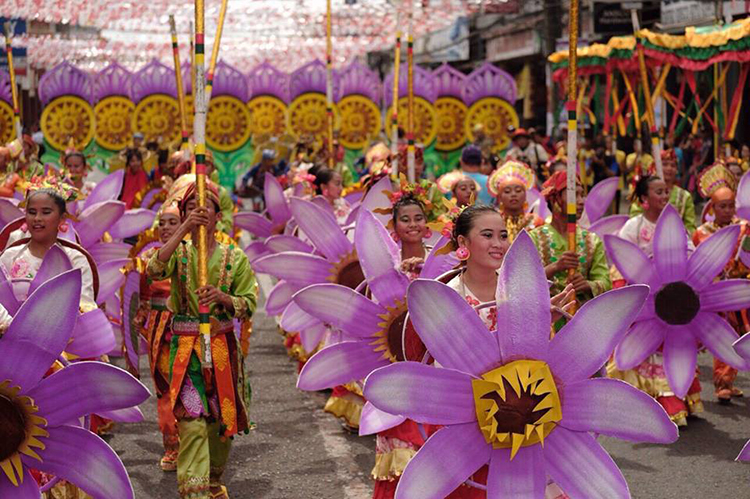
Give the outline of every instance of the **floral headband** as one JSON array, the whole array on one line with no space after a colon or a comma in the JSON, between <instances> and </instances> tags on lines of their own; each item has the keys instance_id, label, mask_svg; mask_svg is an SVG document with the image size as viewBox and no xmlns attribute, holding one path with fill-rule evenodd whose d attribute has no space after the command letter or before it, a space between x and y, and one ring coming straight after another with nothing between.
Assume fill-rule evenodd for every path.
<instances>
[{"instance_id":1,"label":"floral headband","mask_svg":"<svg viewBox=\"0 0 750 499\"><path fill-rule=\"evenodd\" d=\"M386 215L392 215L394 207L401 199L409 197L415 199L423 206L427 220L433 222L437 221L443 210L432 202L429 195L430 186L428 181L420 181L420 183L410 183L403 174L399 174L399 189L395 191L383 190L390 201L390 206L387 208L378 208L373 211L376 213ZM390 229L393 221L389 221L389 227Z\"/></svg>"},{"instance_id":2,"label":"floral headband","mask_svg":"<svg viewBox=\"0 0 750 499\"><path fill-rule=\"evenodd\" d=\"M39 176L34 176L31 180L24 183L20 186L26 191L25 199L18 205L24 208L30 195L40 190L50 189L56 192L67 203L73 202L80 198L80 192L73 186L63 182L56 175L49 175L45 177Z\"/></svg>"}]
</instances>

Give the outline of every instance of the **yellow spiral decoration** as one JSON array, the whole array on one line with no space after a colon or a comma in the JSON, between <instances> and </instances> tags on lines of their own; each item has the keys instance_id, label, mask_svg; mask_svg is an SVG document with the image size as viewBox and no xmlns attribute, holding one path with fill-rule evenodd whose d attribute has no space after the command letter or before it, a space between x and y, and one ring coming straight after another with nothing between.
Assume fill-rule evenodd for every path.
<instances>
[{"instance_id":1,"label":"yellow spiral decoration","mask_svg":"<svg viewBox=\"0 0 750 499\"><path fill-rule=\"evenodd\" d=\"M327 134L326 107L326 99L325 95L318 93L306 93L297 97L292 103L289 108L287 118L287 130L296 137L309 136L313 136L317 144L322 144ZM340 118L336 106L334 106L334 128L338 128Z\"/></svg>"},{"instance_id":2,"label":"yellow spiral decoration","mask_svg":"<svg viewBox=\"0 0 750 499\"><path fill-rule=\"evenodd\" d=\"M366 97L359 95L350 95L343 98L337 105L341 117L340 134L339 138L342 145L349 149L362 149L371 143L378 135L382 126L380 110L376 104Z\"/></svg>"},{"instance_id":3,"label":"yellow spiral decoration","mask_svg":"<svg viewBox=\"0 0 750 499\"><path fill-rule=\"evenodd\" d=\"M43 110L41 120L41 128L48 143L56 149L62 151L68 147L71 137L77 149L82 150L90 143L94 136L94 129L95 117L93 109L86 101L76 96L67 95L53 99Z\"/></svg>"},{"instance_id":4,"label":"yellow spiral decoration","mask_svg":"<svg viewBox=\"0 0 750 499\"><path fill-rule=\"evenodd\" d=\"M414 126L415 142L426 147L430 145L436 137L437 131L437 117L435 107L428 101L421 97L414 97ZM398 125L405 130L407 126L408 112L408 99L404 97L398 100ZM392 127L390 119L387 119L386 130L389 137L391 136L391 131ZM387 116L392 116L392 105L388 111Z\"/></svg>"},{"instance_id":5,"label":"yellow spiral decoration","mask_svg":"<svg viewBox=\"0 0 750 499\"><path fill-rule=\"evenodd\" d=\"M173 97L162 94L152 94L140 101L134 110L131 128L144 134L144 142L160 141L164 145L176 142L180 139L180 120L178 102Z\"/></svg>"},{"instance_id":6,"label":"yellow spiral decoration","mask_svg":"<svg viewBox=\"0 0 750 499\"><path fill-rule=\"evenodd\" d=\"M439 97L435 103L437 127L436 149L442 151L451 151L462 147L466 141L466 136L464 125L468 108L462 101L453 97Z\"/></svg>"},{"instance_id":7,"label":"yellow spiral decoration","mask_svg":"<svg viewBox=\"0 0 750 499\"><path fill-rule=\"evenodd\" d=\"M14 138L15 134L13 126L13 117L14 115L12 107L5 101L0 101L0 144L6 144Z\"/></svg>"},{"instance_id":8,"label":"yellow spiral decoration","mask_svg":"<svg viewBox=\"0 0 750 499\"><path fill-rule=\"evenodd\" d=\"M287 116L287 106L283 101L275 97L269 96L260 96L254 98L247 104L251 118L250 124L252 136L257 137L264 135L278 137L284 134L286 130Z\"/></svg>"},{"instance_id":9,"label":"yellow spiral decoration","mask_svg":"<svg viewBox=\"0 0 750 499\"><path fill-rule=\"evenodd\" d=\"M486 136L493 140L494 144L492 150L496 152L500 151L509 145L510 139L508 132L508 126L519 127L519 121L518 115L512 105L501 99L494 97L487 97L477 101L469 108L465 122L465 132L470 141L474 142L475 138L473 131L476 125L482 125Z\"/></svg>"},{"instance_id":10,"label":"yellow spiral decoration","mask_svg":"<svg viewBox=\"0 0 750 499\"><path fill-rule=\"evenodd\" d=\"M121 150L127 146L132 136L131 122L133 113L135 106L129 99L121 96L111 96L105 98L96 104L94 110L95 120L95 138L98 144L103 147L110 150Z\"/></svg>"},{"instance_id":11,"label":"yellow spiral decoration","mask_svg":"<svg viewBox=\"0 0 750 499\"><path fill-rule=\"evenodd\" d=\"M251 113L243 102L233 96L223 95L211 99L208 111L206 127L206 140L209 146L216 151L227 152L236 150L243 146L251 138Z\"/></svg>"}]
</instances>

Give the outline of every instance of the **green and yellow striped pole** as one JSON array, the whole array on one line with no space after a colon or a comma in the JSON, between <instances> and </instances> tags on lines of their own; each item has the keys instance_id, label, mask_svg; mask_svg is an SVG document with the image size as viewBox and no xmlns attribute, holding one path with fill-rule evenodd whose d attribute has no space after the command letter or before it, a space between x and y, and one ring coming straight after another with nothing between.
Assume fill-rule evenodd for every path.
<instances>
[{"instance_id":1,"label":"green and yellow striped pole","mask_svg":"<svg viewBox=\"0 0 750 499\"><path fill-rule=\"evenodd\" d=\"M401 50L401 43L402 33L399 26L400 22L400 13L397 9L396 24L396 38L394 60L394 73L392 93L391 136L391 166L392 170L391 174L394 179L398 179L398 113L399 89Z\"/></svg>"},{"instance_id":2,"label":"green and yellow striped pole","mask_svg":"<svg viewBox=\"0 0 750 499\"><path fill-rule=\"evenodd\" d=\"M14 115L13 120L17 139L22 141L22 128L18 95L16 83L12 50L10 23L5 21L4 26L4 30L8 67L10 78L10 82L12 98L12 102Z\"/></svg>"},{"instance_id":3,"label":"green and yellow striped pole","mask_svg":"<svg viewBox=\"0 0 750 499\"><path fill-rule=\"evenodd\" d=\"M577 153L577 58L578 24L579 5L578 0L570 0L569 23L569 64L568 101L566 106L568 114L567 176L566 183L567 238L569 251L575 251L576 247L577 203L576 195ZM571 277L576 270L570 268Z\"/></svg>"},{"instance_id":4,"label":"green and yellow striped pole","mask_svg":"<svg viewBox=\"0 0 750 499\"><path fill-rule=\"evenodd\" d=\"M218 59L221 38L223 33L223 28L227 10L228 0L222 0L219 15L216 34L212 50L212 54L207 75L207 80L205 93L206 97L206 102L210 104L215 70Z\"/></svg>"},{"instance_id":5,"label":"green and yellow striped pole","mask_svg":"<svg viewBox=\"0 0 750 499\"><path fill-rule=\"evenodd\" d=\"M415 173L415 150L414 129L415 125L414 120L414 74L413 43L413 0L409 6L409 15L407 45L407 62L408 102L407 145L408 143L407 156L407 171L408 181L412 183L416 182Z\"/></svg>"},{"instance_id":6,"label":"green and yellow striped pole","mask_svg":"<svg viewBox=\"0 0 750 499\"><path fill-rule=\"evenodd\" d=\"M206 83L204 62L205 52L204 37L205 33L204 0L195 0L195 46L194 58L195 78L193 90L195 111L194 126L196 177L198 207L206 207L206 155L205 132L207 105L205 90ZM211 344L211 335L209 317L209 307L199 304L199 329L202 350L201 363L204 368L212 367ZM207 227L199 226L197 246L198 254L198 287L206 286L208 281L207 268Z\"/></svg>"},{"instance_id":7,"label":"green and yellow striped pole","mask_svg":"<svg viewBox=\"0 0 750 499\"><path fill-rule=\"evenodd\" d=\"M189 147L189 134L187 126L187 117L185 97L180 61L179 47L175 19L171 14L169 17L175 73L179 110L180 114L181 136L181 149L184 150Z\"/></svg>"},{"instance_id":8,"label":"green and yellow striped pole","mask_svg":"<svg viewBox=\"0 0 750 499\"><path fill-rule=\"evenodd\" d=\"M331 0L327 0L326 9L326 108L327 130L327 139L328 167L333 169L335 165L333 137L334 122L333 101L333 69L332 46L332 21Z\"/></svg>"}]
</instances>

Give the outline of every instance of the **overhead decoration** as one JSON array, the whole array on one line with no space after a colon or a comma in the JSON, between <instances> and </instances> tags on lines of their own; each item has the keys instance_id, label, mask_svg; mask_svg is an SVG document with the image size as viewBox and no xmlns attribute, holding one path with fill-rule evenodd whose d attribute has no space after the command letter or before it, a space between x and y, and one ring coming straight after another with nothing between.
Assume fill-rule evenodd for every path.
<instances>
[{"instance_id":1,"label":"overhead decoration","mask_svg":"<svg viewBox=\"0 0 750 499\"><path fill-rule=\"evenodd\" d=\"M94 77L94 99L97 103L94 108L95 124L95 140L103 148L115 151L125 148L131 140L132 134L131 122L135 106L129 97L130 80L132 75L128 70L114 62Z\"/></svg>"},{"instance_id":2,"label":"overhead decoration","mask_svg":"<svg viewBox=\"0 0 750 499\"><path fill-rule=\"evenodd\" d=\"M290 78L290 94L293 99L289 107L287 118L287 130L298 139L312 138L318 146L322 144L327 133L326 124L326 65L317 59L306 64L293 72ZM339 90L338 73L334 71L333 80L333 95L338 95ZM340 117L336 106L334 106L334 128L338 128L340 123Z\"/></svg>"},{"instance_id":3,"label":"overhead decoration","mask_svg":"<svg viewBox=\"0 0 750 499\"><path fill-rule=\"evenodd\" d=\"M91 77L85 72L65 62L43 75L39 84L39 97L45 107L41 117L41 128L47 141L57 150L65 150L72 139L77 149L82 150L90 143L94 136L95 115L91 105L92 95L92 86Z\"/></svg>"},{"instance_id":4,"label":"overhead decoration","mask_svg":"<svg viewBox=\"0 0 750 499\"><path fill-rule=\"evenodd\" d=\"M415 97L414 110L414 141L427 146L434 140L437 132L437 119L435 109L433 104L437 96L434 76L432 72L419 66L414 66L414 93ZM408 118L408 68L402 64L399 73L399 79L398 92L399 96L398 107L398 127L406 130ZM393 97L389 89L392 89L394 75L392 71L386 77L384 83L384 100L388 109L387 116L393 114L392 103ZM386 124L388 137L392 131L392 125L390 121Z\"/></svg>"},{"instance_id":5,"label":"overhead decoration","mask_svg":"<svg viewBox=\"0 0 750 499\"><path fill-rule=\"evenodd\" d=\"M238 149L248 142L252 133L251 124L251 114L246 104L249 94L247 81L245 77L240 71L221 61L217 65L213 80L212 97L208 110L206 128L206 140L209 147L218 151L225 152L233 151Z\"/></svg>"},{"instance_id":6,"label":"overhead decoration","mask_svg":"<svg viewBox=\"0 0 750 499\"><path fill-rule=\"evenodd\" d=\"M515 80L512 76L486 61L482 66L473 72L467 77L462 94L464 103L469 107L464 124L467 137L472 142L476 140L475 132L481 128L486 136L494 141L493 151L499 151L503 149L509 144L510 140L508 132L509 126L519 127L519 118L512 104L516 101L517 90Z\"/></svg>"},{"instance_id":7,"label":"overhead decoration","mask_svg":"<svg viewBox=\"0 0 750 499\"><path fill-rule=\"evenodd\" d=\"M435 103L437 125L436 149L443 151L451 151L461 147L466 141L466 133L464 125L468 109L462 100L461 93L467 76L456 70L445 62L434 73L437 96Z\"/></svg>"},{"instance_id":8,"label":"overhead decoration","mask_svg":"<svg viewBox=\"0 0 750 499\"><path fill-rule=\"evenodd\" d=\"M378 74L356 61L339 73L339 83L341 96L337 105L341 119L339 140L343 146L349 149L361 149L369 145L379 134L382 127L381 112L379 108L381 83Z\"/></svg>"},{"instance_id":9,"label":"overhead decoration","mask_svg":"<svg viewBox=\"0 0 750 499\"><path fill-rule=\"evenodd\" d=\"M12 99L10 87L10 78L7 72L0 70L0 144L4 144L10 142L13 137L13 116Z\"/></svg>"},{"instance_id":10,"label":"overhead decoration","mask_svg":"<svg viewBox=\"0 0 750 499\"><path fill-rule=\"evenodd\" d=\"M286 127L287 104L289 100L289 75L277 69L267 61L252 70L247 77L248 85L251 96L248 106L251 114L251 132L254 137L262 135L271 136L280 136L285 133Z\"/></svg>"},{"instance_id":11,"label":"overhead decoration","mask_svg":"<svg viewBox=\"0 0 750 499\"><path fill-rule=\"evenodd\" d=\"M175 83L174 71L170 68L156 60L152 61L132 76L131 97L136 106L133 116L132 125L133 130L143 133L146 142L156 141L165 144L174 143L180 139L180 115Z\"/></svg>"}]
</instances>

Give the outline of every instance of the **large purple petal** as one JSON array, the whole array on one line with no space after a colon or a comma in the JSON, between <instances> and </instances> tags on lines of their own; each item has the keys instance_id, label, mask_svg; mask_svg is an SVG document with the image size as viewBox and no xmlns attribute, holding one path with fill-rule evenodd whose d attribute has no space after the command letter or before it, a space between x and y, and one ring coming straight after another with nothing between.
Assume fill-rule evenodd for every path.
<instances>
[{"instance_id":1,"label":"large purple petal","mask_svg":"<svg viewBox=\"0 0 750 499\"><path fill-rule=\"evenodd\" d=\"M746 279L729 279L710 284L700 292L700 299L701 311L708 312L718 312L735 311L750 308L750 280Z\"/></svg>"},{"instance_id":2,"label":"large purple petal","mask_svg":"<svg viewBox=\"0 0 750 499\"><path fill-rule=\"evenodd\" d=\"M103 411L108 411L135 406L147 400L150 394L147 388L129 373L117 367L99 362L78 362L70 365L42 380L34 389L27 393L40 406L40 416L45 418L50 426L58 426L85 415Z\"/></svg>"},{"instance_id":3,"label":"large purple petal","mask_svg":"<svg viewBox=\"0 0 750 499\"><path fill-rule=\"evenodd\" d=\"M111 323L104 312L98 308L79 316L74 329L71 342L65 347L65 351L83 358L94 358L104 355L116 348L116 340L114 331Z\"/></svg>"},{"instance_id":4,"label":"large purple petal","mask_svg":"<svg viewBox=\"0 0 750 499\"><path fill-rule=\"evenodd\" d=\"M274 253L279 253L291 251L314 254L315 249L311 246L297 237L289 235L276 235L268 238L265 243L269 250Z\"/></svg>"},{"instance_id":5,"label":"large purple petal","mask_svg":"<svg viewBox=\"0 0 750 499\"><path fill-rule=\"evenodd\" d=\"M136 406L130 408L111 410L113 411L100 411L96 414L107 419L111 419L112 421L126 423L137 423L145 420L144 416L140 409Z\"/></svg>"},{"instance_id":6,"label":"large purple petal","mask_svg":"<svg viewBox=\"0 0 750 499\"><path fill-rule=\"evenodd\" d=\"M669 384L676 396L681 398L685 396L696 374L697 354L697 346L696 339L685 327L667 326L667 332L664 345L664 365Z\"/></svg>"},{"instance_id":7,"label":"large purple petal","mask_svg":"<svg viewBox=\"0 0 750 499\"><path fill-rule=\"evenodd\" d=\"M108 201L117 200L122 190L124 179L125 170L118 170L108 175L98 183L85 200L84 210L98 203Z\"/></svg>"},{"instance_id":8,"label":"large purple petal","mask_svg":"<svg viewBox=\"0 0 750 499\"><path fill-rule=\"evenodd\" d=\"M266 314L270 316L274 316L282 314L285 308L291 303L292 297L299 290L299 286L282 280L275 285L268 294L266 302Z\"/></svg>"},{"instance_id":9,"label":"large purple petal","mask_svg":"<svg viewBox=\"0 0 750 499\"><path fill-rule=\"evenodd\" d=\"M547 482L545 460L542 448L538 445L528 446L519 449L513 460L510 459L511 449L492 449L487 485L487 497L509 499L535 499L544 497Z\"/></svg>"},{"instance_id":10,"label":"large purple petal","mask_svg":"<svg viewBox=\"0 0 750 499\"><path fill-rule=\"evenodd\" d=\"M256 260L268 255L273 254L268 248L263 241L256 241L249 244L244 250L245 253L250 263L254 264Z\"/></svg>"},{"instance_id":11,"label":"large purple petal","mask_svg":"<svg viewBox=\"0 0 750 499\"><path fill-rule=\"evenodd\" d=\"M15 316L21 304L16 297L13 286L6 270L1 264L0 267L0 304L5 307L5 308L11 316Z\"/></svg>"},{"instance_id":12,"label":"large purple petal","mask_svg":"<svg viewBox=\"0 0 750 499\"><path fill-rule=\"evenodd\" d=\"M537 250L530 236L525 232L521 232L516 239L506 255L502 265L498 279L496 296L497 302L497 323L502 325L502 330L497 336L502 357L507 361L519 358L546 359L549 341L551 319L549 285Z\"/></svg>"},{"instance_id":13,"label":"large purple petal","mask_svg":"<svg viewBox=\"0 0 750 499\"><path fill-rule=\"evenodd\" d=\"M272 235L273 228L273 223L265 217L257 213L249 212L241 212L234 215L234 226L240 229L245 230L257 237L262 238L266 238Z\"/></svg>"},{"instance_id":14,"label":"large purple petal","mask_svg":"<svg viewBox=\"0 0 750 499\"><path fill-rule=\"evenodd\" d=\"M14 486L8 479L5 473L0 473L0 497L4 498L23 499L40 499L41 497L39 487L28 469L24 470L23 482L18 486Z\"/></svg>"},{"instance_id":15,"label":"large purple petal","mask_svg":"<svg viewBox=\"0 0 750 499\"><path fill-rule=\"evenodd\" d=\"M655 268L662 282L671 282L683 280L687 269L687 233L680 216L672 205L668 204L662 212L657 222L653 243L653 249Z\"/></svg>"},{"instance_id":16,"label":"large purple petal","mask_svg":"<svg viewBox=\"0 0 750 499\"><path fill-rule=\"evenodd\" d=\"M273 221L274 225L279 225L288 221L292 216L283 188L276 178L271 173L266 173L264 181L264 199L268 213Z\"/></svg>"},{"instance_id":17,"label":"large purple petal","mask_svg":"<svg viewBox=\"0 0 750 499\"><path fill-rule=\"evenodd\" d=\"M655 272L654 266L649 258L638 246L615 235L604 235L604 242L607 253L610 260L621 273L628 283L635 283L652 284L658 277Z\"/></svg>"},{"instance_id":18,"label":"large purple petal","mask_svg":"<svg viewBox=\"0 0 750 499\"><path fill-rule=\"evenodd\" d=\"M107 242L109 243L97 243L87 249L98 265L112 260L128 258L130 252L133 247L132 245L125 243Z\"/></svg>"},{"instance_id":19,"label":"large purple petal","mask_svg":"<svg viewBox=\"0 0 750 499\"><path fill-rule=\"evenodd\" d=\"M476 375L486 372L500 362L500 351L496 340L486 327L476 312L457 292L440 282L418 279L410 284L407 294L407 300L412 322L417 332L430 353L443 367L450 368Z\"/></svg>"},{"instance_id":20,"label":"large purple petal","mask_svg":"<svg viewBox=\"0 0 750 499\"><path fill-rule=\"evenodd\" d=\"M59 275L72 269L72 265L67 255L60 246L54 245L47 251L36 275L30 284L28 292L30 294L35 290L43 283L55 276Z\"/></svg>"},{"instance_id":21,"label":"large purple petal","mask_svg":"<svg viewBox=\"0 0 750 499\"><path fill-rule=\"evenodd\" d=\"M733 346L738 354L746 360L750 360L750 334L747 334L742 337L734 342Z\"/></svg>"},{"instance_id":22,"label":"large purple petal","mask_svg":"<svg viewBox=\"0 0 750 499\"><path fill-rule=\"evenodd\" d=\"M732 225L719 230L698 246L688 260L686 282L696 290L701 290L719 275L734 253L741 228L737 225Z\"/></svg>"},{"instance_id":23,"label":"large purple petal","mask_svg":"<svg viewBox=\"0 0 750 499\"><path fill-rule=\"evenodd\" d=\"M618 185L620 181L620 177L612 177L596 184L591 190L586 197L584 209L590 223L598 221L601 217L609 208L617 191Z\"/></svg>"},{"instance_id":24,"label":"large purple petal","mask_svg":"<svg viewBox=\"0 0 750 499\"><path fill-rule=\"evenodd\" d=\"M328 328L325 324L318 322L315 324L304 328L299 331L301 345L306 352L313 352L324 339Z\"/></svg>"},{"instance_id":25,"label":"large purple petal","mask_svg":"<svg viewBox=\"0 0 750 499\"><path fill-rule=\"evenodd\" d=\"M10 198L1 197L0 200L0 225L4 226L20 218L24 217L24 211L18 207L18 201Z\"/></svg>"},{"instance_id":26,"label":"large purple petal","mask_svg":"<svg viewBox=\"0 0 750 499\"><path fill-rule=\"evenodd\" d=\"M124 214L126 207L124 203L120 201L105 201L88 207L79 215L79 220L74 226L80 238L82 246L86 247L90 246L99 241L103 234Z\"/></svg>"},{"instance_id":27,"label":"large purple petal","mask_svg":"<svg viewBox=\"0 0 750 499\"><path fill-rule=\"evenodd\" d=\"M398 484L395 499L432 499L446 497L481 467L490 460L491 448L485 441L475 422L445 427L434 433L408 464Z\"/></svg>"},{"instance_id":28,"label":"large purple petal","mask_svg":"<svg viewBox=\"0 0 750 499\"><path fill-rule=\"evenodd\" d=\"M647 285L633 285L607 292L585 303L581 308L553 339L550 343L548 362L554 375L565 382L571 382L587 378L601 368L625 334L628 328L637 316L650 291ZM577 362L570 362L574 357Z\"/></svg>"},{"instance_id":29,"label":"large purple petal","mask_svg":"<svg viewBox=\"0 0 750 499\"><path fill-rule=\"evenodd\" d=\"M601 238L607 235L616 235L629 219L629 215L612 215L600 219L589 226L589 231L595 233Z\"/></svg>"},{"instance_id":30,"label":"large purple petal","mask_svg":"<svg viewBox=\"0 0 750 499\"><path fill-rule=\"evenodd\" d=\"M317 318L312 316L300 308L296 303L292 302L284 311L281 317L280 326L285 330L289 332L298 332L321 322Z\"/></svg>"},{"instance_id":31,"label":"large purple petal","mask_svg":"<svg viewBox=\"0 0 750 499\"><path fill-rule=\"evenodd\" d=\"M292 198L290 203L292 213L300 228L322 254L331 261L337 261L342 257L352 252L353 246L336 222L325 210L310 202L297 198Z\"/></svg>"},{"instance_id":32,"label":"large purple petal","mask_svg":"<svg viewBox=\"0 0 750 499\"><path fill-rule=\"evenodd\" d=\"M690 328L697 339L716 357L735 368L742 370L746 370L750 369L750 361L746 360L736 352L733 344L737 341L738 336L734 329L729 325L725 319L714 313L699 313L690 324Z\"/></svg>"},{"instance_id":33,"label":"large purple petal","mask_svg":"<svg viewBox=\"0 0 750 499\"><path fill-rule=\"evenodd\" d=\"M388 360L383 359L382 355L373 351L372 347L367 342L359 341L346 341L329 346L313 355L305 364L299 376L297 384L298 388L308 391L316 391L363 379L369 375L373 370L389 364Z\"/></svg>"},{"instance_id":34,"label":"large purple petal","mask_svg":"<svg viewBox=\"0 0 750 499\"><path fill-rule=\"evenodd\" d=\"M0 343L0 378L13 380L13 384L21 386L22 391L29 390L35 386L64 349L70 339L78 314L81 285L81 272L76 269L64 273L47 281L36 290L19 309Z\"/></svg>"},{"instance_id":35,"label":"large purple petal","mask_svg":"<svg viewBox=\"0 0 750 499\"><path fill-rule=\"evenodd\" d=\"M125 282L126 276L120 270L131 261L128 259L122 259L120 260L113 260L97 266L98 270L100 285L98 295L96 299L98 304L106 302L109 298L113 297Z\"/></svg>"},{"instance_id":36,"label":"large purple petal","mask_svg":"<svg viewBox=\"0 0 750 499\"><path fill-rule=\"evenodd\" d=\"M387 175L373 185L362 201L361 206L361 210L365 210L373 212L377 209L386 209L390 207L391 203L389 198L385 191L393 191L393 186L391 180ZM383 214L375 213L376 218L384 225L388 223L390 216Z\"/></svg>"},{"instance_id":37,"label":"large purple petal","mask_svg":"<svg viewBox=\"0 0 750 499\"><path fill-rule=\"evenodd\" d=\"M127 210L117 222L112 227L107 230L114 239L123 239L134 236L152 227L156 214L154 211L145 208Z\"/></svg>"},{"instance_id":38,"label":"large purple petal","mask_svg":"<svg viewBox=\"0 0 750 499\"><path fill-rule=\"evenodd\" d=\"M396 427L407 420L404 416L395 415L382 411L375 407L369 400L363 407L360 418L359 431L360 436L372 435Z\"/></svg>"},{"instance_id":39,"label":"large purple petal","mask_svg":"<svg viewBox=\"0 0 750 499\"><path fill-rule=\"evenodd\" d=\"M307 287L296 294L293 298L294 302L304 311L321 321L332 325L354 336L363 337L372 336L382 327L378 325L384 320L379 316L387 314L387 310L364 296L347 287L335 284L319 284Z\"/></svg>"},{"instance_id":40,"label":"large purple petal","mask_svg":"<svg viewBox=\"0 0 750 499\"><path fill-rule=\"evenodd\" d=\"M585 498L630 499L628 487L624 477L619 469L607 452L596 442L595 438L588 433L571 431L558 426L550 434L545 441L544 450L547 472L554 481L569 496L573 498Z\"/></svg>"},{"instance_id":41,"label":"large purple petal","mask_svg":"<svg viewBox=\"0 0 750 499\"><path fill-rule=\"evenodd\" d=\"M58 476L71 482L96 499L108 499L113 498L132 499L134 495L126 469L117 455L106 442L88 430L71 426L60 426L50 430L50 436L44 439L45 449L36 451L41 458L41 462L26 456L21 456L24 464L35 469Z\"/></svg>"},{"instance_id":42,"label":"large purple petal","mask_svg":"<svg viewBox=\"0 0 750 499\"><path fill-rule=\"evenodd\" d=\"M599 378L585 380L563 386L561 395L563 420L558 424L569 430L598 433L634 442L664 443L673 443L678 437L677 428L660 404L654 398L624 382L616 379Z\"/></svg>"},{"instance_id":43,"label":"large purple petal","mask_svg":"<svg viewBox=\"0 0 750 499\"><path fill-rule=\"evenodd\" d=\"M650 355L654 353L664 341L665 335L665 328L662 321L657 319L639 321L632 325L629 332L625 336L621 342L615 349L615 353L614 357L618 369L624 370L633 369L646 359Z\"/></svg>"},{"instance_id":44,"label":"large purple petal","mask_svg":"<svg viewBox=\"0 0 750 499\"><path fill-rule=\"evenodd\" d=\"M739 454L736 459L736 461L750 461L750 441L748 441L743 448Z\"/></svg>"},{"instance_id":45,"label":"large purple petal","mask_svg":"<svg viewBox=\"0 0 750 499\"><path fill-rule=\"evenodd\" d=\"M459 261L454 252L446 254L437 254L439 250L443 249L445 245L449 243L449 239L442 236L433 247L426 259L423 267L420 273L420 277L427 279L434 279L442 275L456 267Z\"/></svg>"},{"instance_id":46,"label":"large purple petal","mask_svg":"<svg viewBox=\"0 0 750 499\"><path fill-rule=\"evenodd\" d=\"M750 174L746 172L741 178L738 186L736 199L737 201L737 215L744 220L750 219Z\"/></svg>"},{"instance_id":47,"label":"large purple petal","mask_svg":"<svg viewBox=\"0 0 750 499\"><path fill-rule=\"evenodd\" d=\"M292 283L297 283L303 285L325 282L331 276L332 266L330 262L318 256L303 253L293 252L275 254L258 259L254 264L254 269L256 272L269 274L279 279L283 279Z\"/></svg>"},{"instance_id":48,"label":"large purple petal","mask_svg":"<svg viewBox=\"0 0 750 499\"><path fill-rule=\"evenodd\" d=\"M366 380L364 393L365 398L381 410L394 414L399 414L420 423L436 424L443 425L476 422L476 412L472 387L473 377L465 373L449 369L437 369L430 365L407 361L396 363L373 372Z\"/></svg>"}]
</instances>

